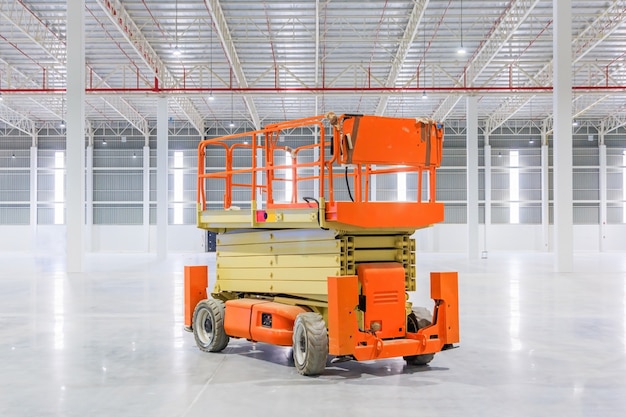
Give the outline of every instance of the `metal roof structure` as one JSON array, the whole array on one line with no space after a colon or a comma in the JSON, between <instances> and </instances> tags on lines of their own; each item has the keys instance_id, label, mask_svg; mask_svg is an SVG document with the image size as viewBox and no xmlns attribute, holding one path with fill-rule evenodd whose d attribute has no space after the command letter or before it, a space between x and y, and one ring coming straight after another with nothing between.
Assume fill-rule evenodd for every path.
<instances>
[{"instance_id":1,"label":"metal roof structure","mask_svg":"<svg viewBox=\"0 0 626 417\"><path fill-rule=\"evenodd\" d=\"M439 120L465 118L465 95L478 95L480 125L489 132L511 119L529 119L549 122L552 110L552 0L391 0L381 1L315 0L302 1L258 0L85 0L86 118L93 121L127 121L144 132L150 120L156 120L156 97L167 95L171 119L186 120L199 130L211 122L245 121L260 128L266 122L304 117L329 111L397 116L429 116ZM0 123L29 132L36 125L61 122L65 118L66 62L66 0L0 0ZM601 1L573 0L572 42L573 116L613 126L626 125L626 0ZM457 53L461 46L467 53Z\"/></svg>"}]
</instances>

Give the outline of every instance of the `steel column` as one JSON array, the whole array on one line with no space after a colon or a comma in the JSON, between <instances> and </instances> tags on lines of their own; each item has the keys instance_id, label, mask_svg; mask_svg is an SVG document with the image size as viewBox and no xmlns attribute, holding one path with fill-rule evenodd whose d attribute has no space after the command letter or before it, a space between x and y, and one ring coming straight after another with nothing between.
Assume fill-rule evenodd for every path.
<instances>
[{"instance_id":1,"label":"steel column","mask_svg":"<svg viewBox=\"0 0 626 417\"><path fill-rule=\"evenodd\" d=\"M85 98L85 57L84 50L85 46L84 25L85 0L67 0L67 79L72 81L67 84L67 107L66 166L66 254L67 272L83 272L85 217L84 195L85 191L85 110L84 106Z\"/></svg>"},{"instance_id":2,"label":"steel column","mask_svg":"<svg viewBox=\"0 0 626 417\"><path fill-rule=\"evenodd\" d=\"M480 250L479 226L478 203L478 114L478 98L475 96L468 96L466 105L467 111L466 124L466 129L467 169L467 225L468 235L467 239L468 245L468 255L469 259L478 259Z\"/></svg>"},{"instance_id":3,"label":"steel column","mask_svg":"<svg viewBox=\"0 0 626 417\"><path fill-rule=\"evenodd\" d=\"M571 48L572 36L572 0L553 0L554 35L553 40L554 62L552 79L554 83L553 98L554 130L554 152L553 156L554 170L554 233L555 255L555 268L557 272L573 272L573 163L572 134L572 52Z\"/></svg>"}]
</instances>

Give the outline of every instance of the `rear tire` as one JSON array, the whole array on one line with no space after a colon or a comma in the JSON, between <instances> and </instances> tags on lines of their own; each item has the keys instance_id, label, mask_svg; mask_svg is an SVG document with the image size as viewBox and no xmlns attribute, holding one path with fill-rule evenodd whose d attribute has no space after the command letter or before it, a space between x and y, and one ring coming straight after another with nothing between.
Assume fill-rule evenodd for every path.
<instances>
[{"instance_id":1,"label":"rear tire","mask_svg":"<svg viewBox=\"0 0 626 417\"><path fill-rule=\"evenodd\" d=\"M200 350L207 352L219 352L226 348L229 342L229 338L224 329L224 316L225 308L224 304L221 300L211 299L206 299L199 302L194 311L192 322L192 327L195 341Z\"/></svg>"},{"instance_id":2,"label":"rear tire","mask_svg":"<svg viewBox=\"0 0 626 417\"><path fill-rule=\"evenodd\" d=\"M419 330L432 324L432 313L427 309L423 307L416 307L407 317L407 332L415 333ZM432 354L426 354L410 356L405 356L404 358L409 366L423 366L431 362L434 357L434 353Z\"/></svg>"},{"instance_id":3,"label":"rear tire","mask_svg":"<svg viewBox=\"0 0 626 417\"><path fill-rule=\"evenodd\" d=\"M298 314L294 325L293 340L293 357L295 366L300 374L309 376L321 374L325 368L328 354L328 338L326 325L321 315L311 312L307 312Z\"/></svg>"}]
</instances>

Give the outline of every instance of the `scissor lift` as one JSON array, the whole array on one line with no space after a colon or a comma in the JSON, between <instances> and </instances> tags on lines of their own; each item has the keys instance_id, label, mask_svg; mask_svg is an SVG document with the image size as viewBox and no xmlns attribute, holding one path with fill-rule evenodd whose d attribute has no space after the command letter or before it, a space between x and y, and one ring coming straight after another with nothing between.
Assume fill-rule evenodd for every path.
<instances>
[{"instance_id":1,"label":"scissor lift","mask_svg":"<svg viewBox=\"0 0 626 417\"><path fill-rule=\"evenodd\" d=\"M443 127L434 121L357 115L330 114L270 125L261 130L201 141L198 148L198 227L217 233L216 280L212 293L207 298L207 268L186 267L185 326L193 332L198 347L203 351L218 352L226 347L230 337L293 347L294 365L302 375L315 375L324 371L329 353L339 360L368 360L403 356L410 365L425 365L438 352L459 341L457 273L431 273L431 297L434 301L434 311L412 307L406 292L415 290L415 243L411 236L415 230L443 221L444 205L435 201L436 169L441 163ZM374 185L377 180L395 178L396 173L416 173L416 195L414 201L375 201ZM309 141L291 141L294 131L310 131Z\"/></svg>"}]
</instances>

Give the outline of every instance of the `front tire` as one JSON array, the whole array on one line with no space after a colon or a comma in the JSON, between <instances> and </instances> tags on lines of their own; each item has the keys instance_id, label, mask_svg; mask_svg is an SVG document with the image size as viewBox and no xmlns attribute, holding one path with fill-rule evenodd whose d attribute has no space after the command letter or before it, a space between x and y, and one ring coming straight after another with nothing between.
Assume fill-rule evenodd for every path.
<instances>
[{"instance_id":1,"label":"front tire","mask_svg":"<svg viewBox=\"0 0 626 417\"><path fill-rule=\"evenodd\" d=\"M328 338L326 325L321 315L311 312L298 314L294 325L293 340L293 357L295 366L300 374L309 376L321 374L325 368L328 354Z\"/></svg>"},{"instance_id":2,"label":"front tire","mask_svg":"<svg viewBox=\"0 0 626 417\"><path fill-rule=\"evenodd\" d=\"M415 333L419 330L432 324L432 313L427 309L423 307L416 307L407 317L407 332ZM431 362L434 357L434 353L432 354L426 354L410 356L405 356L404 358L409 366L423 366Z\"/></svg>"},{"instance_id":3,"label":"front tire","mask_svg":"<svg viewBox=\"0 0 626 417\"><path fill-rule=\"evenodd\" d=\"M211 299L206 299L199 302L194 311L192 323L192 327L196 343L200 350L207 352L219 352L226 348L229 342L229 338L224 329L224 316L225 308L224 304L221 300Z\"/></svg>"}]
</instances>

